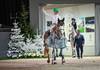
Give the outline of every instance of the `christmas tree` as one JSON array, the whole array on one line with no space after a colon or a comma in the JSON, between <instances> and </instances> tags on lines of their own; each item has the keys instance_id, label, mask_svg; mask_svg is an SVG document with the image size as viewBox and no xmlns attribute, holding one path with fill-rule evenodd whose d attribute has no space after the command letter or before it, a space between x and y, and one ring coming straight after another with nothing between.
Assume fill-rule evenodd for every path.
<instances>
[{"instance_id":1,"label":"christmas tree","mask_svg":"<svg viewBox=\"0 0 100 70\"><path fill-rule=\"evenodd\" d=\"M39 56L44 53L41 52L43 51L42 38L38 38L36 37L36 33L34 32L33 31L30 25L29 18L29 14L24 5L22 5L22 7L18 14L15 15L19 17L16 18L18 22L17 24L16 21L13 23L14 27L15 28L11 29L12 32L10 36L10 40L8 44L9 45L8 54L7 52L8 57L13 57L11 58L15 57L19 57L17 58L21 57L25 58L23 57L27 58L29 56Z\"/></svg>"},{"instance_id":2,"label":"christmas tree","mask_svg":"<svg viewBox=\"0 0 100 70\"><path fill-rule=\"evenodd\" d=\"M17 24L16 19L14 23L13 22L14 28L11 29L10 40L8 44L9 48L8 46L8 51L7 56L12 58L16 58L14 57L18 58L24 54L24 50L22 49L25 45L25 42L23 41L24 39L23 35L20 34L21 30L18 26L18 22Z\"/></svg>"},{"instance_id":3,"label":"christmas tree","mask_svg":"<svg viewBox=\"0 0 100 70\"><path fill-rule=\"evenodd\" d=\"M17 24L16 21L13 23L14 27L14 28L11 29L10 40L8 44L9 46L7 56L13 58L26 58L37 57L38 58L43 56L43 41L41 37L42 36L37 36L36 39L34 39L32 43L31 39L27 38L25 43L24 40L24 36L25 35L21 34L21 30L18 26L18 22Z\"/></svg>"},{"instance_id":4,"label":"christmas tree","mask_svg":"<svg viewBox=\"0 0 100 70\"><path fill-rule=\"evenodd\" d=\"M18 18L19 26L21 29L21 34L25 35L24 36L24 40L26 43L27 38L30 39L34 39L36 37L33 35L36 35L35 31L34 33L33 31L30 24L29 19L29 12L26 10L25 5L22 5L22 7L20 11L19 12Z\"/></svg>"},{"instance_id":5,"label":"christmas tree","mask_svg":"<svg viewBox=\"0 0 100 70\"><path fill-rule=\"evenodd\" d=\"M23 4L20 11L19 12L18 20L19 24L19 26L21 29L21 34L23 34L25 43L25 47L24 45L23 50L25 50L25 56L32 53L33 54L35 55L33 56L41 55L38 53L40 53L43 47L42 48L42 43L41 39L36 37L37 35L36 36L37 33L33 31L35 30L32 30L29 20L29 12L27 8L26 8L24 4ZM40 44L41 44L41 45L40 46Z\"/></svg>"}]
</instances>

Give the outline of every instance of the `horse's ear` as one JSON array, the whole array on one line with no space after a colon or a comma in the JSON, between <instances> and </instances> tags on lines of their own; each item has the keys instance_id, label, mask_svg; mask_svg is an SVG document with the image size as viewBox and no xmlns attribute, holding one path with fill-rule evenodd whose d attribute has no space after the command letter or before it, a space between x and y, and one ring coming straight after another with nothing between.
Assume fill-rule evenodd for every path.
<instances>
[{"instance_id":1,"label":"horse's ear","mask_svg":"<svg viewBox=\"0 0 100 70\"><path fill-rule=\"evenodd\" d=\"M58 17L58 22L60 22L60 19Z\"/></svg>"},{"instance_id":2,"label":"horse's ear","mask_svg":"<svg viewBox=\"0 0 100 70\"><path fill-rule=\"evenodd\" d=\"M66 19L64 18L61 20L64 21Z\"/></svg>"}]
</instances>

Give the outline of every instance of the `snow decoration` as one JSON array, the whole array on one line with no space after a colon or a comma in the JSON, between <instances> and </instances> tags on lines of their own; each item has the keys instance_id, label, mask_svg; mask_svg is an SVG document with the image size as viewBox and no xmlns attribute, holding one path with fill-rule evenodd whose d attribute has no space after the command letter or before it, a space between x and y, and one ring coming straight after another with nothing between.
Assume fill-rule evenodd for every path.
<instances>
[{"instance_id":1,"label":"snow decoration","mask_svg":"<svg viewBox=\"0 0 100 70\"><path fill-rule=\"evenodd\" d=\"M33 56L42 56L43 55L43 51L44 47L43 46L43 42L42 37L41 39L38 35L38 37L35 37L37 38L33 40L33 42L29 39L27 39L27 42L24 47L21 48L26 51L24 52L26 53L32 53Z\"/></svg>"},{"instance_id":2,"label":"snow decoration","mask_svg":"<svg viewBox=\"0 0 100 70\"><path fill-rule=\"evenodd\" d=\"M36 35L36 38L32 41L31 39L27 39L27 41L25 44L23 35L20 34L21 30L18 26L18 23L14 22L14 24L13 22L14 28L11 29L10 40L8 44L9 48L8 46L7 56L13 58L18 58L24 56L42 56L43 54L43 48L44 50L43 43L43 39L40 37L42 36Z\"/></svg>"},{"instance_id":3,"label":"snow decoration","mask_svg":"<svg viewBox=\"0 0 100 70\"><path fill-rule=\"evenodd\" d=\"M20 35L20 31L21 32L20 28L18 28L18 23L16 23L16 20L13 24L14 26L15 27L11 29L10 40L8 44L9 47L8 48L7 56L10 57L14 58L15 57L20 57L24 52L24 50L20 49L25 46L25 42L23 41L24 39L23 35Z\"/></svg>"}]
</instances>

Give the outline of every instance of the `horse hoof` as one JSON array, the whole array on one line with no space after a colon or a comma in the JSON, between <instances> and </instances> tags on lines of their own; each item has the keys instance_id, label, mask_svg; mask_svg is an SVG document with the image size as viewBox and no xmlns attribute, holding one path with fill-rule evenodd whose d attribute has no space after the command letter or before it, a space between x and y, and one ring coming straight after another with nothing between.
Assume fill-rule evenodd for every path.
<instances>
[{"instance_id":1,"label":"horse hoof","mask_svg":"<svg viewBox=\"0 0 100 70\"><path fill-rule=\"evenodd\" d=\"M73 55L72 58L75 58L77 56Z\"/></svg>"},{"instance_id":2,"label":"horse hoof","mask_svg":"<svg viewBox=\"0 0 100 70\"><path fill-rule=\"evenodd\" d=\"M57 64L57 62L53 62L52 64Z\"/></svg>"},{"instance_id":3,"label":"horse hoof","mask_svg":"<svg viewBox=\"0 0 100 70\"><path fill-rule=\"evenodd\" d=\"M47 60L47 63L50 63L50 60Z\"/></svg>"},{"instance_id":4,"label":"horse hoof","mask_svg":"<svg viewBox=\"0 0 100 70\"><path fill-rule=\"evenodd\" d=\"M66 61L62 61L62 64L66 63L64 62Z\"/></svg>"},{"instance_id":5,"label":"horse hoof","mask_svg":"<svg viewBox=\"0 0 100 70\"><path fill-rule=\"evenodd\" d=\"M52 62L52 64L57 64L57 62Z\"/></svg>"}]
</instances>

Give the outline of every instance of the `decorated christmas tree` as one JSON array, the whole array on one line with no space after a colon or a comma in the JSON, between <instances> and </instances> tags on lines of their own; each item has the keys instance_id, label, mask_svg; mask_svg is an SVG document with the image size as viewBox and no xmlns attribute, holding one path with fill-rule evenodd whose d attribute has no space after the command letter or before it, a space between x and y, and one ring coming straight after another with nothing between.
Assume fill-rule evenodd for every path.
<instances>
[{"instance_id":1,"label":"decorated christmas tree","mask_svg":"<svg viewBox=\"0 0 100 70\"><path fill-rule=\"evenodd\" d=\"M13 22L14 27L11 29L10 40L8 44L9 48L8 46L8 51L7 56L12 58L16 58L14 57L18 58L23 55L24 51L22 48L25 46L25 42L23 41L24 39L23 35L20 34L21 31L19 27L18 26L18 22L17 24L16 19L14 23Z\"/></svg>"},{"instance_id":2,"label":"decorated christmas tree","mask_svg":"<svg viewBox=\"0 0 100 70\"><path fill-rule=\"evenodd\" d=\"M29 15L27 10L26 9L24 5L22 5L22 7L18 14L16 14L17 18L16 17L17 21L17 23L15 19L15 22L13 24L14 26L15 27L10 30L12 31L10 36L10 40L8 44L9 46L7 56L9 57L13 57L11 58L15 57L20 58L18 57L23 58L25 57L26 59L29 55L29 57L34 56L32 57L36 56L39 56L43 54L43 43L41 42L43 42L41 37L38 37L38 35L36 35L35 31L34 33L30 25L29 19Z\"/></svg>"},{"instance_id":3,"label":"decorated christmas tree","mask_svg":"<svg viewBox=\"0 0 100 70\"><path fill-rule=\"evenodd\" d=\"M20 11L19 10L18 18L19 26L21 29L21 34L23 34L25 45L23 48L24 51L25 49L25 56L28 55L32 54L32 56L37 56L42 54L39 52L42 52L42 47L43 49L42 44L41 38L37 37L39 35L35 35L38 33L34 32L34 31L31 27L29 19L29 11L28 11L26 6L23 4Z\"/></svg>"}]
</instances>

